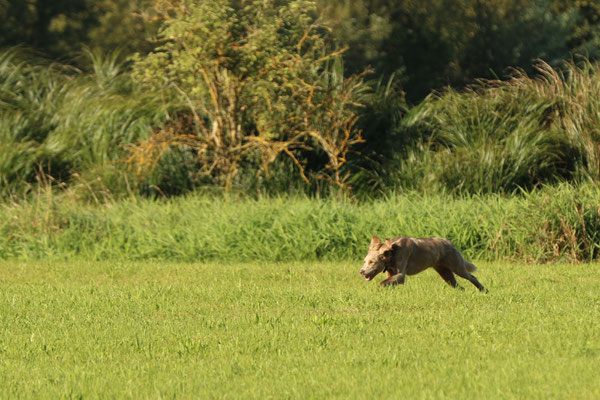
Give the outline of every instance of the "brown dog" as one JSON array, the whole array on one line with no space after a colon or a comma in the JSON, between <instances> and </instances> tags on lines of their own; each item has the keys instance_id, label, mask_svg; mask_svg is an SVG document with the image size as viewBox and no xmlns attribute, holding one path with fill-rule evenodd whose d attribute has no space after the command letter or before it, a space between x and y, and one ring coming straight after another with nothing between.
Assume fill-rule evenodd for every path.
<instances>
[{"instance_id":1,"label":"brown dog","mask_svg":"<svg viewBox=\"0 0 600 400\"><path fill-rule=\"evenodd\" d=\"M359 270L368 282L381 272L386 272L387 278L379 284L383 286L400 284L404 283L406 275L414 275L430 267L434 268L445 281L452 287L460 287L456 281L453 273L470 281L481 291L488 292L471 273L478 270L473 264L465 260L457 249L447 239L439 238L416 238L402 237L390 239L386 239L384 244L378 237L373 236L367 255L364 260L363 267Z\"/></svg>"}]
</instances>

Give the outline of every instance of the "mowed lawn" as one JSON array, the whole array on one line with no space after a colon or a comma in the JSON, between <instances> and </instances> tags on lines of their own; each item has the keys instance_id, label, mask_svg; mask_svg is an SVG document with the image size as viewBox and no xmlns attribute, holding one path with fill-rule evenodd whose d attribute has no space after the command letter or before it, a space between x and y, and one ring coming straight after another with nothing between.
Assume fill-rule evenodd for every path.
<instances>
[{"instance_id":1,"label":"mowed lawn","mask_svg":"<svg viewBox=\"0 0 600 400\"><path fill-rule=\"evenodd\" d=\"M459 279L465 291L448 288L433 270L408 278L406 285L386 290L359 277L360 261L328 263L179 264L166 262L4 261L0 263L0 398L458 398L600 398L600 265L522 265L479 263L478 279L491 291L486 295L478 292L469 282Z\"/></svg>"}]
</instances>

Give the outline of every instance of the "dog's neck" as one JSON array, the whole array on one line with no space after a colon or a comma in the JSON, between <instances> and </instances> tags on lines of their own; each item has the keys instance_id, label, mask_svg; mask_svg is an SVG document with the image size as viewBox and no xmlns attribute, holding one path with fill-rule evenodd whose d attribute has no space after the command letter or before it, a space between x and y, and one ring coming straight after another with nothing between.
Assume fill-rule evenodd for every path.
<instances>
[{"instance_id":1,"label":"dog's neck","mask_svg":"<svg viewBox=\"0 0 600 400\"><path fill-rule=\"evenodd\" d=\"M384 263L384 268L382 272L383 273L390 271L388 272L393 272L394 269L393 264L391 258L389 262Z\"/></svg>"},{"instance_id":2,"label":"dog's neck","mask_svg":"<svg viewBox=\"0 0 600 400\"><path fill-rule=\"evenodd\" d=\"M394 257L395 249L392 249L393 252L389 259L389 260L390 261L384 262L384 268L382 272L393 272L392 270L394 269L393 262Z\"/></svg>"}]
</instances>

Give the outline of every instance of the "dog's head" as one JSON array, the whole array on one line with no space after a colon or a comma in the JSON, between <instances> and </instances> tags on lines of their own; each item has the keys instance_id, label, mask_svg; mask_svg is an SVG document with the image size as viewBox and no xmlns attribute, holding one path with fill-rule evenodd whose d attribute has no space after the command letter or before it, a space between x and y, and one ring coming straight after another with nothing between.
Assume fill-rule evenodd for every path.
<instances>
[{"instance_id":1,"label":"dog's head","mask_svg":"<svg viewBox=\"0 0 600 400\"><path fill-rule=\"evenodd\" d=\"M378 274L384 271L386 264L391 260L393 247L388 238L383 244L377 236L373 236L369 248L368 252L364 260L363 266L360 270L360 274L364 276L365 280L370 281Z\"/></svg>"}]
</instances>

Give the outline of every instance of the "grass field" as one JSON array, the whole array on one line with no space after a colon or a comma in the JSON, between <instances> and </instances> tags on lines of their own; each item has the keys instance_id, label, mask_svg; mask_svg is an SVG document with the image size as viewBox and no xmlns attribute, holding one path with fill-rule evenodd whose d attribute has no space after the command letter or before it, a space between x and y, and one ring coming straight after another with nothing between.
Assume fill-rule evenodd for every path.
<instances>
[{"instance_id":1,"label":"grass field","mask_svg":"<svg viewBox=\"0 0 600 400\"><path fill-rule=\"evenodd\" d=\"M480 398L600 398L600 265L522 265L479 263L478 279L491 291L486 296L462 279L463 291L449 289L432 270L410 278L405 286L387 290L363 281L358 274L359 262L257 263L204 264L156 262L0 261L0 398Z\"/></svg>"}]
</instances>

